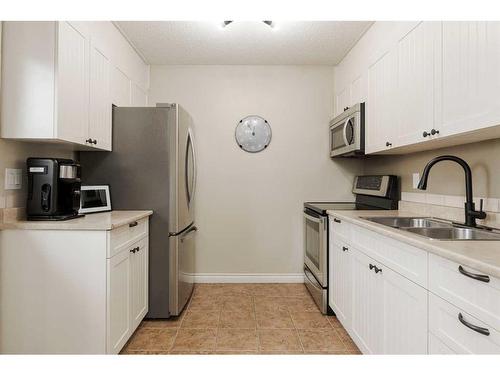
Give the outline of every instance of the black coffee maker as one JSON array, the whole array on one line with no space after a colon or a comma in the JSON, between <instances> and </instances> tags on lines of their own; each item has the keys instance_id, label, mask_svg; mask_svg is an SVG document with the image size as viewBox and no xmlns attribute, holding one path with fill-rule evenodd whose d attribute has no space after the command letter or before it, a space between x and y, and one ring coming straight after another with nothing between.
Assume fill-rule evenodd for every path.
<instances>
[{"instance_id":1,"label":"black coffee maker","mask_svg":"<svg viewBox=\"0 0 500 375\"><path fill-rule=\"evenodd\" d=\"M27 220L66 220L79 217L78 211L80 207L81 171L80 165L74 161L69 159L45 158L27 158L28 183L27 214Z\"/></svg>"}]
</instances>

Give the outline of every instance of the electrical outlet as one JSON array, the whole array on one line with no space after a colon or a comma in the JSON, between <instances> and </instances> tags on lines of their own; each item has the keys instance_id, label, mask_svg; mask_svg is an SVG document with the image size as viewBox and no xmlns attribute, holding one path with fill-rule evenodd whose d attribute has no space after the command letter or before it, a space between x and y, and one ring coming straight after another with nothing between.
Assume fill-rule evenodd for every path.
<instances>
[{"instance_id":1,"label":"electrical outlet","mask_svg":"<svg viewBox=\"0 0 500 375\"><path fill-rule=\"evenodd\" d=\"M4 185L5 190L14 190L21 189L22 183L22 169L18 169L6 168L5 171L5 187Z\"/></svg>"},{"instance_id":2,"label":"electrical outlet","mask_svg":"<svg viewBox=\"0 0 500 375\"><path fill-rule=\"evenodd\" d=\"M420 175L417 171L416 173L413 173L413 188L416 189L418 188L418 186L420 179Z\"/></svg>"}]
</instances>

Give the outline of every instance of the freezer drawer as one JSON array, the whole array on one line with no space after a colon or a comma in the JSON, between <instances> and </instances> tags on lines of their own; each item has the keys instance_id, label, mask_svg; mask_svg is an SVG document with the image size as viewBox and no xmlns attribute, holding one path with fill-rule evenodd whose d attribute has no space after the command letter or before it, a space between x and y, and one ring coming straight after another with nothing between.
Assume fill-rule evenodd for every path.
<instances>
[{"instance_id":1,"label":"freezer drawer","mask_svg":"<svg viewBox=\"0 0 500 375\"><path fill-rule=\"evenodd\" d=\"M170 301L170 314L175 316L180 314L187 303L192 293L194 285L195 243L197 228L193 223L179 235L170 237Z\"/></svg>"}]
</instances>

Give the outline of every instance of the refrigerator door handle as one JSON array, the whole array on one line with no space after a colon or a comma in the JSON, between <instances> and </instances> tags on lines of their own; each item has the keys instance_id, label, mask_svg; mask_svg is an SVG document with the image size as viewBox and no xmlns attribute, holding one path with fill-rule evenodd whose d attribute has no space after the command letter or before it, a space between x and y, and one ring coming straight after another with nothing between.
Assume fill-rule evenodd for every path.
<instances>
[{"instance_id":1,"label":"refrigerator door handle","mask_svg":"<svg viewBox=\"0 0 500 375\"><path fill-rule=\"evenodd\" d=\"M189 196L190 196L190 202L192 198L193 199L195 192L196 188L197 176L197 164L195 148L194 143L193 133L191 128L189 128L188 131L188 135L191 146L191 150L193 162L193 173L192 186L192 190Z\"/></svg>"},{"instance_id":2,"label":"refrigerator door handle","mask_svg":"<svg viewBox=\"0 0 500 375\"><path fill-rule=\"evenodd\" d=\"M198 230L198 228L192 224L195 224L192 222L186 227L182 230L178 232L169 232L169 237L173 237L178 236L182 234L189 233L189 232Z\"/></svg>"},{"instance_id":3,"label":"refrigerator door handle","mask_svg":"<svg viewBox=\"0 0 500 375\"><path fill-rule=\"evenodd\" d=\"M194 232L198 230L199 229L195 226L192 226L192 227L183 233L180 239L181 243L182 242L189 236L189 234Z\"/></svg>"}]
</instances>

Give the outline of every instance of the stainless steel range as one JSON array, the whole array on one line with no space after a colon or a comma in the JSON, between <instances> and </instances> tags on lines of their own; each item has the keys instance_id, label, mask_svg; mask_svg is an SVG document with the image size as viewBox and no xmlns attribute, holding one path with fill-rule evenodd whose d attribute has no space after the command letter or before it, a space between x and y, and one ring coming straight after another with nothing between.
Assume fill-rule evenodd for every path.
<instances>
[{"instance_id":1,"label":"stainless steel range","mask_svg":"<svg viewBox=\"0 0 500 375\"><path fill-rule=\"evenodd\" d=\"M328 210L388 210L397 209L399 194L397 177L392 175L373 175L369 176L359 176L355 178L352 191L355 195L355 202L304 202L304 264L305 284L323 314L327 314L329 310L328 305L328 289L329 285L328 274L328 240L329 236Z\"/></svg>"}]
</instances>

